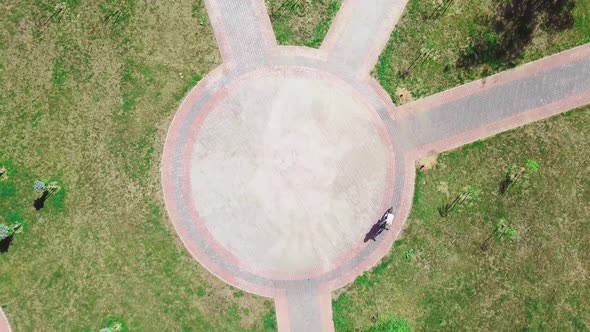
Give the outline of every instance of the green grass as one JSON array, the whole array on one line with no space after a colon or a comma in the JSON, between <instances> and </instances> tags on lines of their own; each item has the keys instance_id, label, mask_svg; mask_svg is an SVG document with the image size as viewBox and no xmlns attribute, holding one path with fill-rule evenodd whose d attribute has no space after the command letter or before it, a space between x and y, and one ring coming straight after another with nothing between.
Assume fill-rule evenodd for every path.
<instances>
[{"instance_id":1,"label":"green grass","mask_svg":"<svg viewBox=\"0 0 590 332\"><path fill-rule=\"evenodd\" d=\"M442 1L428 0L410 0L403 16L393 33L374 70L373 74L397 104L401 103L395 91L399 88L409 90L414 98L421 98L518 65L586 43L590 42L590 0L577 0L571 13L572 17L566 28L543 24L546 17L555 17L556 13L550 10L548 14L541 13L536 22L525 26L534 26L530 42L512 41L514 33L495 32L494 23L498 18L498 7L501 2L490 0L454 0L446 11L437 9ZM466 67L469 56L476 58ZM502 53L503 48L510 49L506 55ZM503 19L503 22L513 22L517 19L509 20ZM518 47L514 51L509 48ZM523 3L533 3L531 0Z\"/></svg>"},{"instance_id":2,"label":"green grass","mask_svg":"<svg viewBox=\"0 0 590 332\"><path fill-rule=\"evenodd\" d=\"M0 182L0 223L12 226L16 224L21 224L23 230L27 230L30 225L30 216L29 212L33 206L33 201L36 197L32 188L33 181L27 183L22 180L23 176L32 176L29 170L18 164L11 158L7 154L4 150L0 150L0 168L4 167L7 171ZM19 199L22 197L27 197L27 200Z\"/></svg>"},{"instance_id":3,"label":"green grass","mask_svg":"<svg viewBox=\"0 0 590 332\"><path fill-rule=\"evenodd\" d=\"M266 0L267 7L270 15L273 27L278 43L282 45L293 45L306 46L314 48L318 48L321 44L328 31L335 16L340 8L341 0L313 0L309 1L297 0Z\"/></svg>"},{"instance_id":4,"label":"green grass","mask_svg":"<svg viewBox=\"0 0 590 332\"><path fill-rule=\"evenodd\" d=\"M0 182L0 198L4 200L8 199L16 194L17 189L15 184L13 182L5 181L4 182Z\"/></svg>"},{"instance_id":5,"label":"green grass","mask_svg":"<svg viewBox=\"0 0 590 332\"><path fill-rule=\"evenodd\" d=\"M130 112L134 110L138 99L142 98L146 92L145 87L154 83L153 78L153 69L144 64L134 62L133 60L127 60L124 65L122 71L121 84L123 92L123 102L121 107L124 112Z\"/></svg>"},{"instance_id":6,"label":"green grass","mask_svg":"<svg viewBox=\"0 0 590 332\"><path fill-rule=\"evenodd\" d=\"M376 325L365 330L367 332L412 332L408 322L403 319L387 318L376 323Z\"/></svg>"},{"instance_id":7,"label":"green grass","mask_svg":"<svg viewBox=\"0 0 590 332\"><path fill-rule=\"evenodd\" d=\"M406 228L392 250L376 268L359 278L334 301L334 317L338 331L361 331L373 329L385 317L405 319L414 331L499 330L546 331L587 330L590 326L590 288L586 281L590 276L590 226L590 169L584 165L590 165L590 108L586 107L440 155L435 169L422 172L417 183L421 194L413 209ZM440 205L451 200L468 186L479 187L476 198L443 219L436 210ZM526 168L524 177L502 197L498 193L499 185L510 166ZM509 229L494 235L487 250L482 250L482 244L492 233L502 218ZM406 259L406 253L412 251L411 259Z\"/></svg>"},{"instance_id":8,"label":"green grass","mask_svg":"<svg viewBox=\"0 0 590 332\"><path fill-rule=\"evenodd\" d=\"M59 88L62 88L66 83L68 77L68 73L64 67L65 67L64 60L60 58L59 58L55 60L53 70L52 77L52 81L55 86Z\"/></svg>"},{"instance_id":9,"label":"green grass","mask_svg":"<svg viewBox=\"0 0 590 332\"><path fill-rule=\"evenodd\" d=\"M220 60L210 26L201 18L205 13L202 2L189 0L166 3L112 0L84 1L47 1L17 0L4 9L0 22L0 105L0 167L8 168L8 179L0 181L0 223L23 223L22 233L16 233L8 252L0 254L0 303L15 331L97 331L112 319L123 322L129 331L266 331L275 322L270 301L239 291L223 283L197 264L177 239L166 215L161 193L159 162L167 128L182 98L207 73L219 64ZM31 185L38 179L58 182L62 188L48 199L43 209L36 211L32 205L36 196Z\"/></svg>"},{"instance_id":10,"label":"green grass","mask_svg":"<svg viewBox=\"0 0 590 332\"><path fill-rule=\"evenodd\" d=\"M177 101L181 101L192 88L197 85L198 82L202 79L202 75L200 74L194 74L185 84L181 90L174 96Z\"/></svg>"},{"instance_id":11,"label":"green grass","mask_svg":"<svg viewBox=\"0 0 590 332\"><path fill-rule=\"evenodd\" d=\"M276 315L275 312L274 307L270 307L270 311L266 314L263 317L263 326L265 331L276 331L277 329Z\"/></svg>"},{"instance_id":12,"label":"green grass","mask_svg":"<svg viewBox=\"0 0 590 332\"><path fill-rule=\"evenodd\" d=\"M324 18L321 22L316 25L315 32L313 39L309 42L304 45L313 48L318 48L321 44L323 42L324 38L329 30L334 18L338 12L340 7L340 1L332 1L328 3L328 8Z\"/></svg>"}]
</instances>

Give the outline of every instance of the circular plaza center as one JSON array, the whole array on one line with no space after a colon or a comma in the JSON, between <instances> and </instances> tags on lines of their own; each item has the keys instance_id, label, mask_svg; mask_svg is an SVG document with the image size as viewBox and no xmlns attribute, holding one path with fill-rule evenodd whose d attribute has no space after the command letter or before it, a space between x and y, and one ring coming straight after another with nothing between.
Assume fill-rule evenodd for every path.
<instances>
[{"instance_id":1,"label":"circular plaza center","mask_svg":"<svg viewBox=\"0 0 590 332\"><path fill-rule=\"evenodd\" d=\"M337 79L321 77L311 72L277 70L259 74L247 75L218 91L200 113L191 129L184 168L190 187L187 191L191 202L198 214L198 222L205 228L214 244L230 262L248 270L276 276L292 276L321 273L331 270L343 262L362 245L365 234L382 214L390 199L386 182L392 171L392 151L388 136L376 112L358 96L356 91Z\"/></svg>"}]
</instances>

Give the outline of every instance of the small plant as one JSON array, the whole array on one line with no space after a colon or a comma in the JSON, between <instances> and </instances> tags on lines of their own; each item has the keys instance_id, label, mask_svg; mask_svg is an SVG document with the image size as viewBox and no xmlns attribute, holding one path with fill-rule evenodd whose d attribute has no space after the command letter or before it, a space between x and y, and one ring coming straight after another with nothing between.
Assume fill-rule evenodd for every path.
<instances>
[{"instance_id":1,"label":"small plant","mask_svg":"<svg viewBox=\"0 0 590 332\"><path fill-rule=\"evenodd\" d=\"M515 166L510 166L508 170L505 175L504 179L500 182L499 191L500 196L505 195L512 187L528 177L529 173L536 173L540 168L539 163L535 160L531 160L526 161L525 167L516 168Z\"/></svg>"},{"instance_id":2,"label":"small plant","mask_svg":"<svg viewBox=\"0 0 590 332\"><path fill-rule=\"evenodd\" d=\"M526 166L530 172L535 173L540 169L540 166L537 160L531 159L526 162Z\"/></svg>"},{"instance_id":3,"label":"small plant","mask_svg":"<svg viewBox=\"0 0 590 332\"><path fill-rule=\"evenodd\" d=\"M517 231L515 229L508 227L507 226L505 230L502 234L503 237L510 239L517 239L519 235Z\"/></svg>"},{"instance_id":4,"label":"small plant","mask_svg":"<svg viewBox=\"0 0 590 332\"><path fill-rule=\"evenodd\" d=\"M117 322L113 323L112 322L111 326L100 329L99 332L117 332L121 331L122 327L122 324Z\"/></svg>"},{"instance_id":5,"label":"small plant","mask_svg":"<svg viewBox=\"0 0 590 332\"><path fill-rule=\"evenodd\" d=\"M6 180L8 177L8 173L6 168L4 167L0 167L0 181Z\"/></svg>"},{"instance_id":6,"label":"small plant","mask_svg":"<svg viewBox=\"0 0 590 332\"><path fill-rule=\"evenodd\" d=\"M103 325L104 327L98 332L126 332L128 331L128 327L125 322L117 318L111 318L106 321Z\"/></svg>"},{"instance_id":7,"label":"small plant","mask_svg":"<svg viewBox=\"0 0 590 332\"><path fill-rule=\"evenodd\" d=\"M500 183L499 194L502 195L506 194L511 187L521 180L525 170L524 168L515 169L515 167L511 166L506 173L504 178Z\"/></svg>"},{"instance_id":8,"label":"small plant","mask_svg":"<svg viewBox=\"0 0 590 332\"><path fill-rule=\"evenodd\" d=\"M412 257L414 253L414 250L412 249L408 249L410 250L407 250L403 252L404 254L405 259L409 261Z\"/></svg>"},{"instance_id":9,"label":"small plant","mask_svg":"<svg viewBox=\"0 0 590 332\"><path fill-rule=\"evenodd\" d=\"M486 239L482 244L481 247L482 250L485 251L489 248L489 244L491 240L498 232L502 232L506 226L505 221L504 219L500 219L499 221L494 223L493 231L492 232Z\"/></svg>"},{"instance_id":10,"label":"small plant","mask_svg":"<svg viewBox=\"0 0 590 332\"><path fill-rule=\"evenodd\" d=\"M481 249L485 252L489 247L491 239L495 237L497 240L508 239L517 239L519 234L516 230L510 227L505 219L501 219L494 223L493 232L486 239L482 244Z\"/></svg>"},{"instance_id":11,"label":"small plant","mask_svg":"<svg viewBox=\"0 0 590 332\"><path fill-rule=\"evenodd\" d=\"M461 194L456 197L452 202L443 205L437 209L441 217L446 217L458 206L464 204L467 200L475 198L479 193L479 189L474 186L467 186Z\"/></svg>"}]
</instances>

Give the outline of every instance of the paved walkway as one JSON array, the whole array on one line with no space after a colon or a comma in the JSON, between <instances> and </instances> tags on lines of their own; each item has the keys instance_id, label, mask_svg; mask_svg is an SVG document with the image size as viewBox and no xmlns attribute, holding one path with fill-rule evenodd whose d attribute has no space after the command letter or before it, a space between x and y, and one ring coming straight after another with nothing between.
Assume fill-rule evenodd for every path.
<instances>
[{"instance_id":1,"label":"paved walkway","mask_svg":"<svg viewBox=\"0 0 590 332\"><path fill-rule=\"evenodd\" d=\"M345 285L376 264L387 252L403 227L411 207L415 178L414 160L433 153L438 153L590 102L590 44L522 67L396 108L386 93L369 74L403 9L406 1L388 0L346 0L320 50L298 47L277 47L263 0L205 0L224 62L187 95L171 124L165 146L162 166L163 188L168 212L176 230L191 254L210 271L228 283L247 291L275 299L278 324L281 331L332 331L331 292ZM365 234L390 205L396 215L392 229L375 241L363 242Z\"/></svg>"},{"instance_id":2,"label":"paved walkway","mask_svg":"<svg viewBox=\"0 0 590 332\"><path fill-rule=\"evenodd\" d=\"M258 62L268 56L268 51L277 45L274 35L269 17L266 12L263 1L257 0L224 1L210 0L206 0L205 3L214 32L223 58L226 64L233 61L253 63Z\"/></svg>"},{"instance_id":3,"label":"paved walkway","mask_svg":"<svg viewBox=\"0 0 590 332\"><path fill-rule=\"evenodd\" d=\"M10 332L12 331L8 321L3 311L0 308L0 332Z\"/></svg>"},{"instance_id":4,"label":"paved walkway","mask_svg":"<svg viewBox=\"0 0 590 332\"><path fill-rule=\"evenodd\" d=\"M344 70L352 72L360 76L367 76L374 67L382 50L385 46L395 25L401 16L408 0L344 0L341 8L321 48L329 53L330 61L342 66Z\"/></svg>"},{"instance_id":5,"label":"paved walkway","mask_svg":"<svg viewBox=\"0 0 590 332\"><path fill-rule=\"evenodd\" d=\"M590 99L590 47L586 45L474 82L403 106L397 111L399 136L406 138L405 143L409 149L414 149L421 156L440 152L520 126L542 118L588 104Z\"/></svg>"}]
</instances>

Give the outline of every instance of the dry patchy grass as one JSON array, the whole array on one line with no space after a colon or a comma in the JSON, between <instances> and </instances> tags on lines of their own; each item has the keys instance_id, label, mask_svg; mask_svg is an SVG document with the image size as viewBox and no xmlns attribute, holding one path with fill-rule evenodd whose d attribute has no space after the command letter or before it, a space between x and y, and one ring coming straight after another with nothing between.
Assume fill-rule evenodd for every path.
<instances>
[{"instance_id":1,"label":"dry patchy grass","mask_svg":"<svg viewBox=\"0 0 590 332\"><path fill-rule=\"evenodd\" d=\"M0 222L11 222L15 215L26 224L25 230L16 236L8 252L0 256L0 303L17 331L61 330L65 331L98 330L108 317L116 317L125 321L132 331L263 330L274 325L269 302L251 295L233 296L237 291L217 280L197 264L183 249L167 220L160 187L159 161L166 129L181 99L189 88L219 63L220 59L201 1L154 2L107 0L93 2L20 0L0 3L0 132L0 163L9 165L10 182L16 190L0 197ZM50 197L47 207L38 212L34 210L32 184L35 179L56 177L63 187L63 201Z\"/></svg>"},{"instance_id":2,"label":"dry patchy grass","mask_svg":"<svg viewBox=\"0 0 590 332\"><path fill-rule=\"evenodd\" d=\"M400 103L395 91L399 88L410 90L414 98L421 98L515 66L583 44L590 42L590 0L566 0L560 1L538 0L509 0L505 1L483 0L410 0L400 21L393 32L385 50L382 54L373 74L389 93L396 103ZM515 14L501 6L506 3L520 4L520 8L529 8ZM552 4L564 4L554 8ZM574 7L567 6L575 3Z\"/></svg>"}]
</instances>

